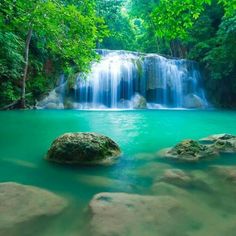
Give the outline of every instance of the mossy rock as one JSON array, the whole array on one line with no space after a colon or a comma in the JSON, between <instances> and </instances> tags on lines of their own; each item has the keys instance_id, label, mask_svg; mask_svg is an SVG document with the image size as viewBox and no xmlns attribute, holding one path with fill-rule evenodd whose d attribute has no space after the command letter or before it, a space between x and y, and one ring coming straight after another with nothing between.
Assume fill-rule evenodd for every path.
<instances>
[{"instance_id":1,"label":"mossy rock","mask_svg":"<svg viewBox=\"0 0 236 236\"><path fill-rule=\"evenodd\" d=\"M205 145L201 144L197 141L189 139L190 140L184 140L172 148L165 149L160 152L159 154L163 157L174 160L178 161L189 162L196 162L200 160L205 160L214 158L219 155L219 152L211 146L209 145Z\"/></svg>"},{"instance_id":2,"label":"mossy rock","mask_svg":"<svg viewBox=\"0 0 236 236\"><path fill-rule=\"evenodd\" d=\"M207 142L211 144L212 144L213 147L221 153L236 153L236 136L231 134L216 134L205 138L201 139L202 142Z\"/></svg>"},{"instance_id":3,"label":"mossy rock","mask_svg":"<svg viewBox=\"0 0 236 236\"><path fill-rule=\"evenodd\" d=\"M47 154L46 159L50 161L65 164L76 164L95 165L99 165L99 164L103 165L112 164L120 156L121 152L119 147L113 140L106 136L99 134L95 133L83 132L78 132L76 133L66 133L60 136L55 140L53 142Z\"/></svg>"}]
</instances>

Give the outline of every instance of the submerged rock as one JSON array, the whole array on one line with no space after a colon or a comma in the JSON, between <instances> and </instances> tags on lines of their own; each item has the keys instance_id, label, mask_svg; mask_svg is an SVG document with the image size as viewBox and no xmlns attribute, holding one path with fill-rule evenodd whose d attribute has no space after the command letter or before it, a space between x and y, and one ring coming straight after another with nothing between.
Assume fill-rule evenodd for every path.
<instances>
[{"instance_id":1,"label":"submerged rock","mask_svg":"<svg viewBox=\"0 0 236 236\"><path fill-rule=\"evenodd\" d=\"M168 169L164 172L163 176L157 179L156 180L153 185L153 189L156 189L159 183L163 182L169 184L174 185L181 188L190 189L200 191L208 192L212 192L212 190L210 186L203 180L199 178L197 178L190 173L190 174L180 169Z\"/></svg>"},{"instance_id":2,"label":"submerged rock","mask_svg":"<svg viewBox=\"0 0 236 236\"><path fill-rule=\"evenodd\" d=\"M47 154L46 159L53 162L69 164L84 164L88 165L101 164L111 164L118 158L121 153L119 146L111 139L108 137L100 134L94 133L79 132L77 133L66 133L60 136L55 140L53 142Z\"/></svg>"},{"instance_id":3,"label":"submerged rock","mask_svg":"<svg viewBox=\"0 0 236 236\"><path fill-rule=\"evenodd\" d=\"M180 224L180 220L184 214L181 204L173 198L168 196L144 196L135 194L119 193L100 193L95 195L89 205L92 214L91 229L92 230L91 235L101 236L109 236L113 235L120 236L127 235L134 236L149 235L154 236L175 235L186 235L183 231L179 234L176 231L176 227Z\"/></svg>"},{"instance_id":4,"label":"submerged rock","mask_svg":"<svg viewBox=\"0 0 236 236\"><path fill-rule=\"evenodd\" d=\"M10 182L0 183L0 210L1 214L0 221L0 235L7 235L8 230L11 230L17 226L24 223L32 223L32 220L38 220L43 217L55 215L59 213L67 206L67 202L62 198L50 192L36 187Z\"/></svg>"},{"instance_id":5,"label":"submerged rock","mask_svg":"<svg viewBox=\"0 0 236 236\"><path fill-rule=\"evenodd\" d=\"M162 156L162 157L173 160L187 162L196 162L200 160L204 160L211 159L219 155L218 150L212 148L212 146L200 144L198 141L196 141L189 139L191 140L185 140L179 143L175 146L172 148L165 149L158 153Z\"/></svg>"},{"instance_id":6,"label":"submerged rock","mask_svg":"<svg viewBox=\"0 0 236 236\"><path fill-rule=\"evenodd\" d=\"M186 186L191 184L192 180L192 176L189 175L183 171L179 169L167 169L164 173L164 174L160 179L160 181L166 182L172 184L179 186Z\"/></svg>"},{"instance_id":7,"label":"submerged rock","mask_svg":"<svg viewBox=\"0 0 236 236\"><path fill-rule=\"evenodd\" d=\"M223 180L227 180L226 181L231 183L236 184L236 167L228 166L212 166L211 169L210 169L213 174L219 177Z\"/></svg>"}]
</instances>

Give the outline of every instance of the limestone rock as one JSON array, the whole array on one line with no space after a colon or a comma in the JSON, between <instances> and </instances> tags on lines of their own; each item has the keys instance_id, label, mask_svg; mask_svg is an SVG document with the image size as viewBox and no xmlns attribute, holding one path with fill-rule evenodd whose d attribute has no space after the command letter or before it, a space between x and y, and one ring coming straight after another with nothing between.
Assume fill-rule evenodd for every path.
<instances>
[{"instance_id":1,"label":"limestone rock","mask_svg":"<svg viewBox=\"0 0 236 236\"><path fill-rule=\"evenodd\" d=\"M188 108L202 108L204 107L204 103L201 98L194 94L189 94L185 96L183 100L183 107Z\"/></svg>"},{"instance_id":2,"label":"limestone rock","mask_svg":"<svg viewBox=\"0 0 236 236\"><path fill-rule=\"evenodd\" d=\"M185 140L179 143L175 146L172 148L165 149L159 152L159 155L165 158L177 161L190 162L196 162L200 160L204 160L211 159L219 155L218 150L216 150L211 146L200 144L199 142L189 139L191 140Z\"/></svg>"},{"instance_id":3,"label":"limestone rock","mask_svg":"<svg viewBox=\"0 0 236 236\"><path fill-rule=\"evenodd\" d=\"M142 96L138 94L136 94L133 98L133 107L136 109L146 109L147 107L147 103L146 99Z\"/></svg>"},{"instance_id":4,"label":"limestone rock","mask_svg":"<svg viewBox=\"0 0 236 236\"><path fill-rule=\"evenodd\" d=\"M162 181L179 186L187 186L191 184L192 180L192 176L189 175L183 171L179 169L167 169L164 173L164 174L160 179L160 181Z\"/></svg>"},{"instance_id":5,"label":"limestone rock","mask_svg":"<svg viewBox=\"0 0 236 236\"><path fill-rule=\"evenodd\" d=\"M153 185L154 189L157 187L157 184L163 182L169 184L174 185L181 188L185 188L187 189L189 188L197 190L197 191L212 192L212 190L210 186L209 186L207 182L199 178L197 178L191 174L187 173L180 169L167 169L164 173L162 177L156 180Z\"/></svg>"},{"instance_id":6,"label":"limestone rock","mask_svg":"<svg viewBox=\"0 0 236 236\"><path fill-rule=\"evenodd\" d=\"M41 219L43 217L56 215L62 211L67 205L67 202L62 198L51 192L36 187L25 185L20 184L12 182L6 182L4 183L0 183L0 210L1 214L0 219L0 234L4 236L3 232L6 232L12 228L21 224L29 222L33 220Z\"/></svg>"},{"instance_id":7,"label":"limestone rock","mask_svg":"<svg viewBox=\"0 0 236 236\"><path fill-rule=\"evenodd\" d=\"M212 171L214 175L216 175L222 179L227 181L228 182L236 184L236 167L228 166L212 166L211 168L211 172Z\"/></svg>"},{"instance_id":8,"label":"limestone rock","mask_svg":"<svg viewBox=\"0 0 236 236\"><path fill-rule=\"evenodd\" d=\"M200 140L200 141L204 142L208 142L208 143L212 144L213 148L221 153L236 153L236 136L229 134L216 134L208 137L206 137Z\"/></svg>"},{"instance_id":9,"label":"limestone rock","mask_svg":"<svg viewBox=\"0 0 236 236\"><path fill-rule=\"evenodd\" d=\"M101 164L111 164L118 158L121 153L119 146L111 139L106 136L100 134L94 133L79 132L77 133L66 133L60 136L55 140L53 142L47 154L46 159L54 162L68 164L84 164L88 165Z\"/></svg>"},{"instance_id":10,"label":"limestone rock","mask_svg":"<svg viewBox=\"0 0 236 236\"><path fill-rule=\"evenodd\" d=\"M183 213L180 203L173 198L168 196L144 196L135 194L119 193L100 193L95 195L90 204L90 208L92 215L91 227L92 233L91 235L101 236L109 236L113 235L120 236L126 235L135 236L148 235L152 236L179 235L176 231L176 228L179 223L178 219ZM182 230L182 235L185 235L183 231Z\"/></svg>"}]
</instances>

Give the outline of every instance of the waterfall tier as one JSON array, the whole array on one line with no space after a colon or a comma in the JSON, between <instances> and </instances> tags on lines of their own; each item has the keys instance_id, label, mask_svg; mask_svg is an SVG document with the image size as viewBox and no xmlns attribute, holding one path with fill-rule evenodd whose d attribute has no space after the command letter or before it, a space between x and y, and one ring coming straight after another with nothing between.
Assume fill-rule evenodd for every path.
<instances>
[{"instance_id":1,"label":"waterfall tier","mask_svg":"<svg viewBox=\"0 0 236 236\"><path fill-rule=\"evenodd\" d=\"M145 54L125 51L97 50L101 57L100 62L93 62L90 74L80 74L77 79L73 89L65 91L65 84L64 84L52 91L50 95L38 104L39 107L46 108L61 108L66 107L80 109L120 109L163 108L202 108L208 106L201 83L201 75L197 63L187 60L182 60L168 59L162 56L155 54Z\"/></svg>"}]
</instances>

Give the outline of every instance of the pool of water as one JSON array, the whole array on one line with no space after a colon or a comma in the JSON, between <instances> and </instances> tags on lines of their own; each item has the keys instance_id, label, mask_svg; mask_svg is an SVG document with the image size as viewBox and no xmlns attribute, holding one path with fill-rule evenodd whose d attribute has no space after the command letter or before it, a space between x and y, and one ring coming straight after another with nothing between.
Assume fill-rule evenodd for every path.
<instances>
[{"instance_id":1,"label":"pool of water","mask_svg":"<svg viewBox=\"0 0 236 236\"><path fill-rule=\"evenodd\" d=\"M215 160L197 164L181 164L166 162L159 158L157 153L160 149L171 146L184 139L197 139L219 133L227 133L236 134L236 112L232 111L162 110L122 111L87 111L65 110L56 111L42 110L14 111L0 112L0 182L11 181L44 188L63 196L68 199L70 205L64 213L52 220L39 231L35 231L34 235L46 236L51 235L65 236L82 235L90 235L88 229L90 218L88 204L94 195L101 192L117 192L136 193L144 195L157 195L162 193L153 191L153 185L158 178L162 176L166 169L178 168L201 178L215 189L214 193L202 190L198 191L190 189L185 190L189 195L179 195L168 193L182 202L189 211L188 213L195 223L190 228L183 232L183 227L175 228L175 231L160 231L163 236L172 235L207 236L211 235L218 236L224 235L233 236L236 231L236 212L235 195L236 184L225 182L220 178L212 176L209 170L212 165L230 166L235 167L236 163L236 155L225 155ZM76 167L62 166L45 161L44 157L52 141L58 136L66 132L81 132L97 132L109 136L119 144L122 150L122 155L120 159L115 165L108 167ZM148 231L140 232L140 236L149 235ZM22 232L18 232L20 236L25 234ZM186 224L183 219L182 225Z\"/></svg>"}]
</instances>

